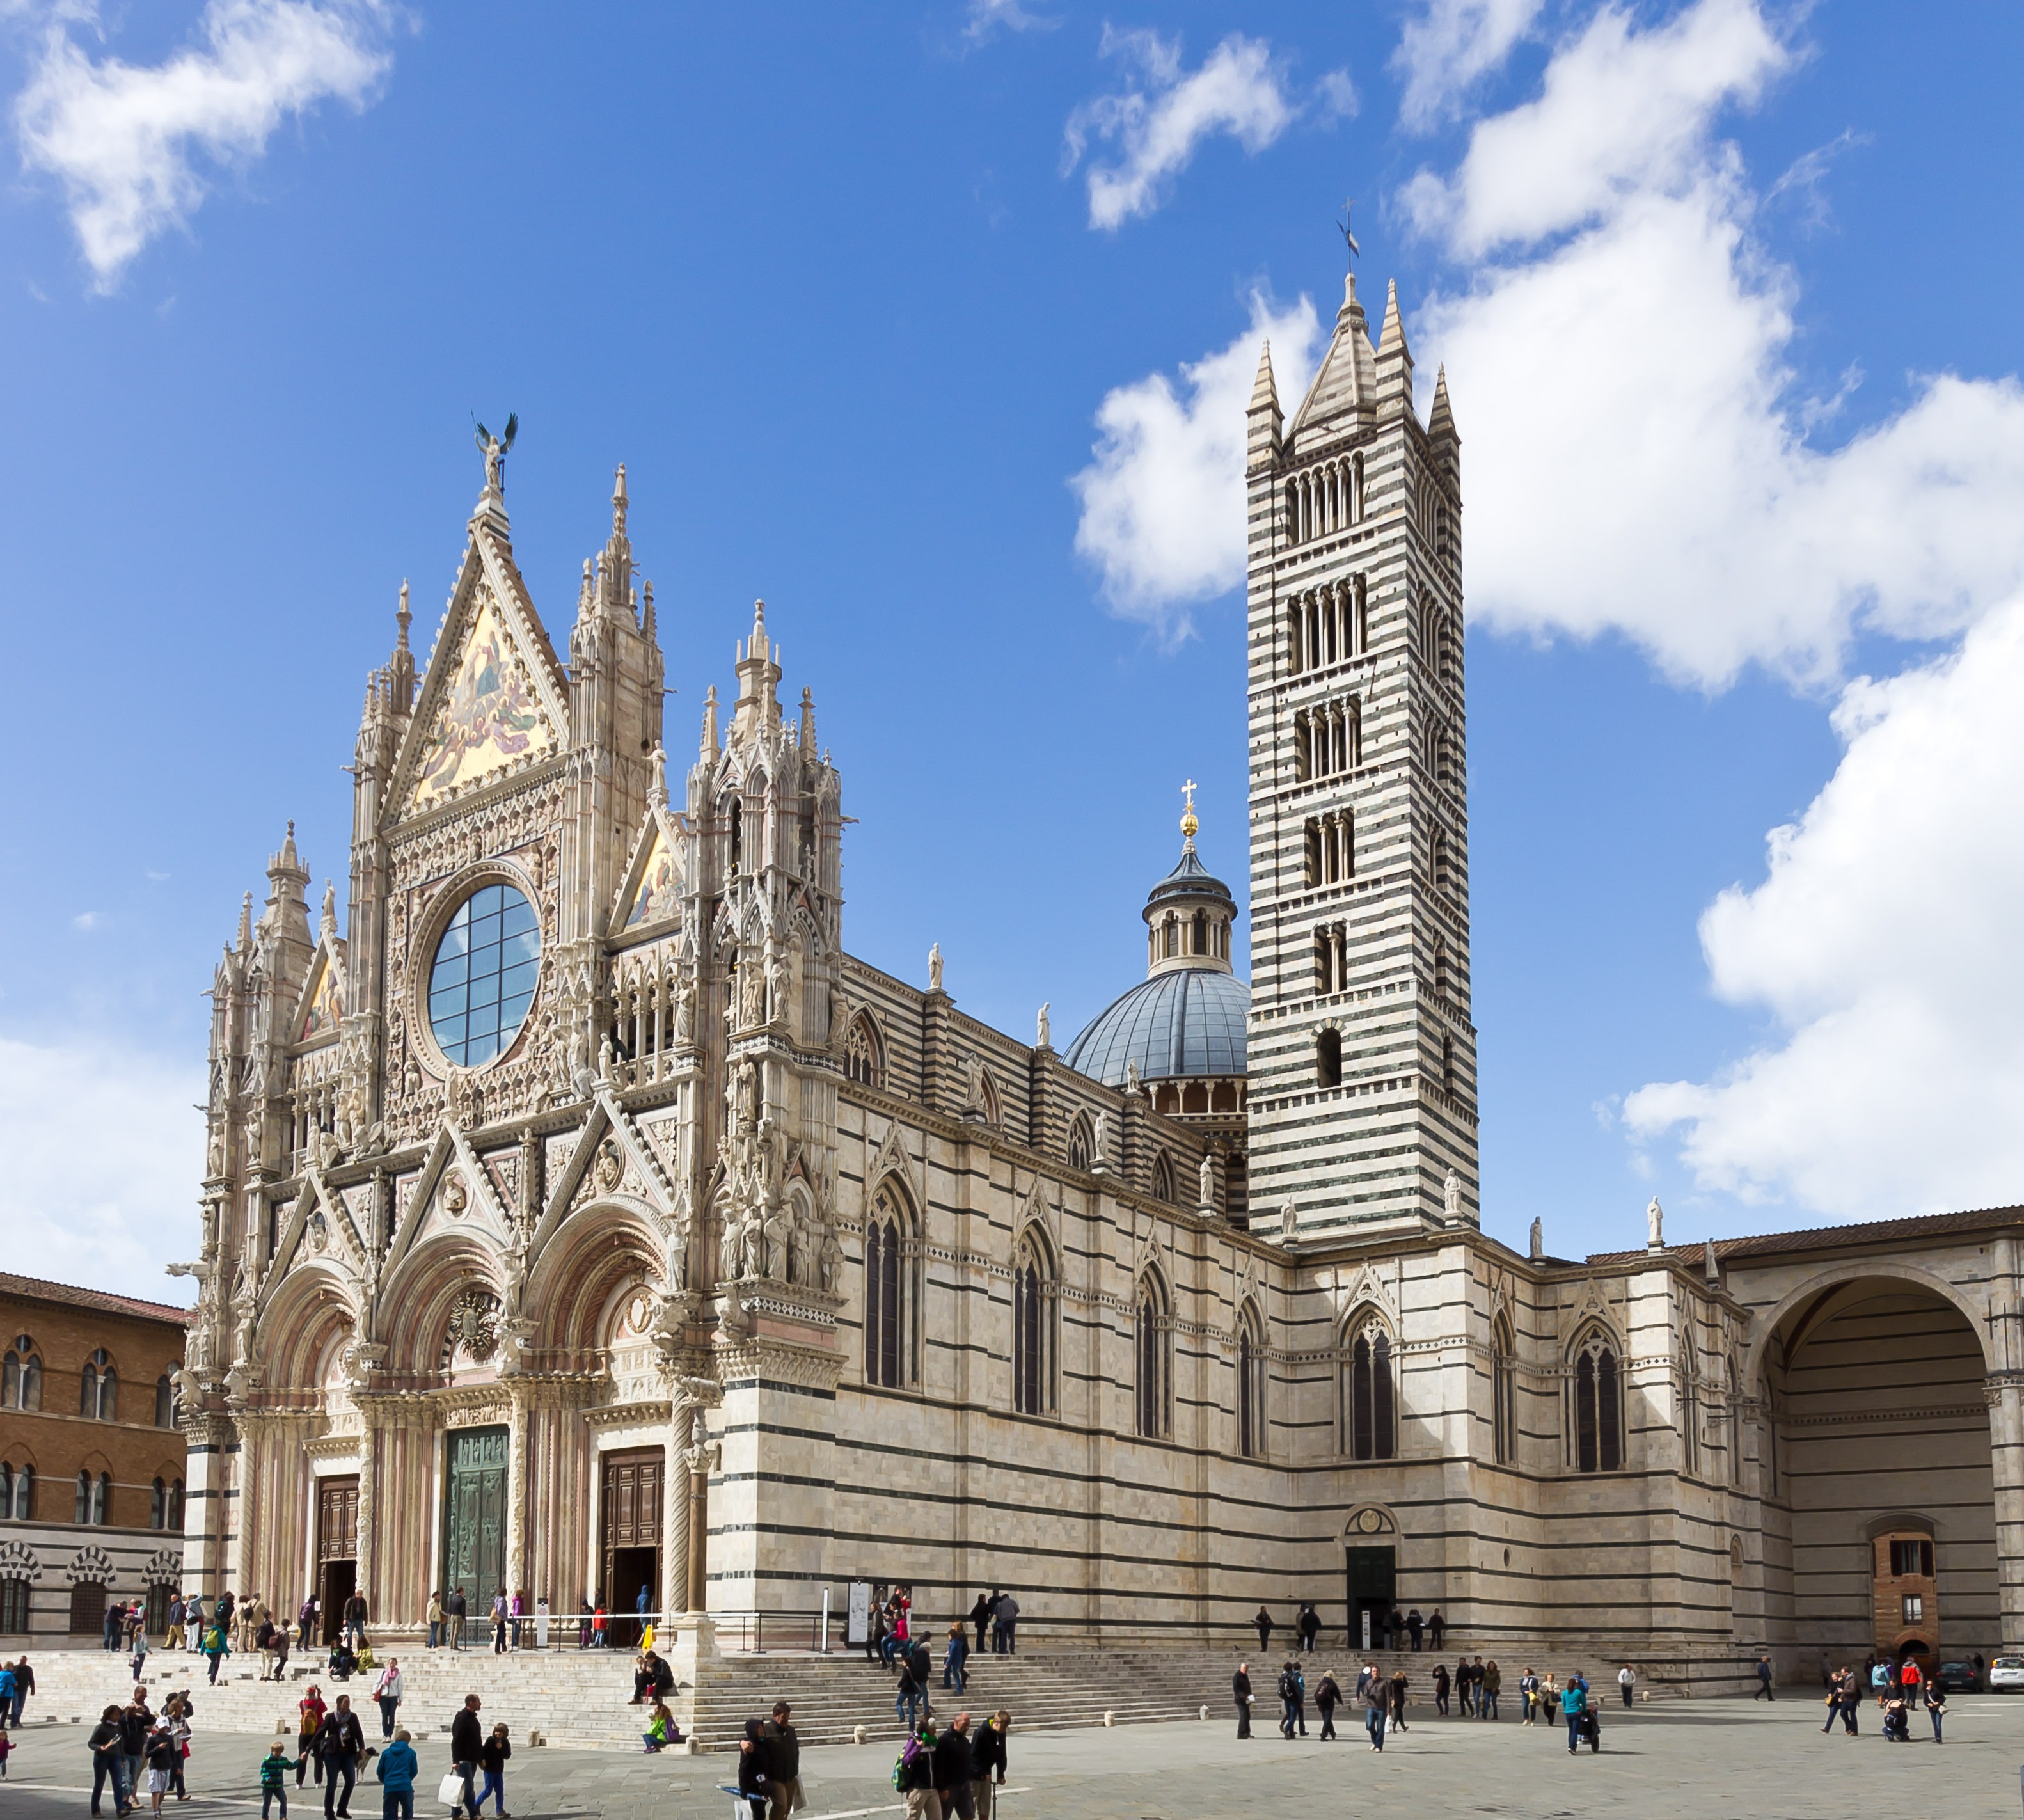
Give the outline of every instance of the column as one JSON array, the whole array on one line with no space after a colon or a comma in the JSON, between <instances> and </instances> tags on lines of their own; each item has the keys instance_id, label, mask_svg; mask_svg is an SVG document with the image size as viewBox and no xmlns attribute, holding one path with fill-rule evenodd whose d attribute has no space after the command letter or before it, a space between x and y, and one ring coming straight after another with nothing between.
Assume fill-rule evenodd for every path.
<instances>
[{"instance_id":1,"label":"column","mask_svg":"<svg viewBox=\"0 0 2024 1820\"><path fill-rule=\"evenodd\" d=\"M691 1491L687 1455L689 1424L695 1405L679 1394L672 1403L664 1455L663 1482L662 1602L669 1612L701 1609L690 1598L689 1525Z\"/></svg>"},{"instance_id":2,"label":"column","mask_svg":"<svg viewBox=\"0 0 2024 1820\"><path fill-rule=\"evenodd\" d=\"M376 1475L378 1433L370 1406L361 1398L359 1402L362 1425L358 1450L358 1482L355 1538L355 1589L366 1601L371 1621L383 1622L388 1615L380 1609L374 1590Z\"/></svg>"},{"instance_id":3,"label":"column","mask_svg":"<svg viewBox=\"0 0 2024 1820\"><path fill-rule=\"evenodd\" d=\"M226 1455L224 1528L224 1565L226 1587L243 1598L249 1588L248 1577L255 1570L258 1498L255 1488L264 1452L265 1420L242 1411L236 1422L238 1444L236 1452L228 1445Z\"/></svg>"},{"instance_id":4,"label":"column","mask_svg":"<svg viewBox=\"0 0 2024 1820\"><path fill-rule=\"evenodd\" d=\"M2024 1385L2015 1374L2003 1371L1986 1380L1985 1393L1990 1411L1994 1518L2002 1649L2008 1652L2024 1646Z\"/></svg>"},{"instance_id":5,"label":"column","mask_svg":"<svg viewBox=\"0 0 2024 1820\"><path fill-rule=\"evenodd\" d=\"M526 1558L528 1523L528 1492L531 1463L529 1456L529 1388L524 1382L512 1382L508 1385L510 1398L508 1481L508 1497L506 1551L507 1588L508 1600L527 1591ZM527 1612L532 1613L532 1594L528 1594ZM364 1509L363 1484L361 1481L361 1523Z\"/></svg>"}]
</instances>

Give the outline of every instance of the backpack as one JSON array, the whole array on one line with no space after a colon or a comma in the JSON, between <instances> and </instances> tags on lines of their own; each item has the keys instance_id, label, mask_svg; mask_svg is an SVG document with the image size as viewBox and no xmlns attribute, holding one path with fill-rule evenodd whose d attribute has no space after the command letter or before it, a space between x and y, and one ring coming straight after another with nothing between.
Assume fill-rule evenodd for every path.
<instances>
[{"instance_id":1,"label":"backpack","mask_svg":"<svg viewBox=\"0 0 2024 1820\"><path fill-rule=\"evenodd\" d=\"M1278 1691L1280 1698L1285 1701L1292 1701L1300 1698L1300 1691L1296 1679L1291 1670L1284 1670L1279 1678Z\"/></svg>"},{"instance_id":2,"label":"backpack","mask_svg":"<svg viewBox=\"0 0 2024 1820\"><path fill-rule=\"evenodd\" d=\"M892 1774L892 1785L896 1792L904 1792L932 1785L931 1754L930 1747L918 1736L909 1737L896 1760Z\"/></svg>"}]
</instances>

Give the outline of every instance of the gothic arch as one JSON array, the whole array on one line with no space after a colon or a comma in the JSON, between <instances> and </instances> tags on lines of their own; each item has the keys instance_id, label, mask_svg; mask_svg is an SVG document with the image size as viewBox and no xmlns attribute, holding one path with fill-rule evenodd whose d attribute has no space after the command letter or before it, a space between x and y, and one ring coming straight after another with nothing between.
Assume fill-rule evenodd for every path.
<instances>
[{"instance_id":1,"label":"gothic arch","mask_svg":"<svg viewBox=\"0 0 2024 1820\"><path fill-rule=\"evenodd\" d=\"M1753 1386L1762 1382L1769 1343L1788 1315L1798 1307L1827 1290L1868 1279L1892 1279L1927 1290L1957 1310L1976 1336L1986 1373L1990 1368L1984 1334L1988 1310L1976 1307L1959 1288L1924 1267L1890 1259L1873 1257L1850 1260L1818 1271L1788 1291L1771 1310L1755 1319L1744 1369L1744 1384Z\"/></svg>"},{"instance_id":2,"label":"gothic arch","mask_svg":"<svg viewBox=\"0 0 2024 1820\"><path fill-rule=\"evenodd\" d=\"M379 1335L387 1343L387 1369L434 1375L438 1370L441 1345L453 1305L466 1288L478 1288L504 1302L507 1292L500 1259L493 1248L463 1232L438 1232L417 1242L383 1286L377 1303Z\"/></svg>"},{"instance_id":3,"label":"gothic arch","mask_svg":"<svg viewBox=\"0 0 2024 1820\"><path fill-rule=\"evenodd\" d=\"M350 1279L332 1264L318 1260L297 1267L280 1280L258 1312L252 1351L254 1361L264 1372L269 1389L314 1392L320 1384L316 1367L336 1337L354 1331L358 1319L358 1305Z\"/></svg>"},{"instance_id":4,"label":"gothic arch","mask_svg":"<svg viewBox=\"0 0 2024 1820\"><path fill-rule=\"evenodd\" d=\"M847 1078L882 1092L886 1086L887 1044L879 1022L870 1007L859 1007L850 1017L844 1042L845 1072Z\"/></svg>"},{"instance_id":5,"label":"gothic arch","mask_svg":"<svg viewBox=\"0 0 2024 1820\"><path fill-rule=\"evenodd\" d=\"M904 1176L895 1170L881 1175L870 1184L867 1197L861 1277L864 1382L890 1388L911 1387L919 1382L920 1306L924 1282L922 1225L911 1190Z\"/></svg>"},{"instance_id":6,"label":"gothic arch","mask_svg":"<svg viewBox=\"0 0 2024 1820\"><path fill-rule=\"evenodd\" d=\"M522 1305L537 1313L538 1323L532 1343L539 1348L581 1352L601 1344L596 1331L597 1319L608 1297L627 1279L643 1276L658 1290L665 1290L665 1247L658 1223L648 1209L636 1202L607 1197L576 1209L550 1238L528 1273Z\"/></svg>"}]
</instances>

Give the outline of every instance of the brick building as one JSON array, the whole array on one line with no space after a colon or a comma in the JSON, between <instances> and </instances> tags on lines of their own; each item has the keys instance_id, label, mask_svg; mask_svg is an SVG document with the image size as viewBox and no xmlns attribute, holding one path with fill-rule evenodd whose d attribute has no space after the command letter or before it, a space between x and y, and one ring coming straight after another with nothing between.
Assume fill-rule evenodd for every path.
<instances>
[{"instance_id":1,"label":"brick building","mask_svg":"<svg viewBox=\"0 0 2024 1820\"><path fill-rule=\"evenodd\" d=\"M182 1563L185 1451L170 1374L181 1366L189 1316L184 1309L0 1272L0 1638L29 1638L42 1647L97 1638L108 1598L146 1595L157 1639Z\"/></svg>"}]
</instances>

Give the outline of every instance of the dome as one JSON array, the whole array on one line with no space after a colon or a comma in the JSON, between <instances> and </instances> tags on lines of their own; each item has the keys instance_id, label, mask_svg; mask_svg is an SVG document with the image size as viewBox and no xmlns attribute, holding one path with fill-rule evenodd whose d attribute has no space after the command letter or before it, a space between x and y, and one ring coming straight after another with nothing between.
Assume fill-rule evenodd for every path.
<instances>
[{"instance_id":1,"label":"dome","mask_svg":"<svg viewBox=\"0 0 2024 1820\"><path fill-rule=\"evenodd\" d=\"M1246 1028L1250 1003L1249 985L1224 968L1204 967L1164 969L1132 986L1094 1018L1074 1040L1064 1057L1067 1066L1109 1085L1120 1086L1126 1081L1128 1064L1135 1063L1141 1078L1190 1077L1242 1077L1245 1072Z\"/></svg>"}]
</instances>

